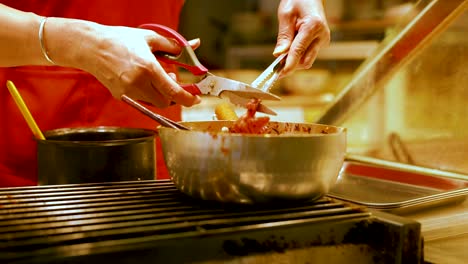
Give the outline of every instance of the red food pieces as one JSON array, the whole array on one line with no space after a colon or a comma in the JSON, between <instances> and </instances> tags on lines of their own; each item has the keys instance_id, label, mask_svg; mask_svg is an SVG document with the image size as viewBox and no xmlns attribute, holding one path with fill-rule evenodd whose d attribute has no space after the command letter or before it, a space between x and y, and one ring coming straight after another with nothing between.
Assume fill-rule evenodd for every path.
<instances>
[{"instance_id":1,"label":"red food pieces","mask_svg":"<svg viewBox=\"0 0 468 264\"><path fill-rule=\"evenodd\" d=\"M261 117L255 117L258 108L261 100L257 99L252 99L247 105L247 112L238 119L234 123L229 129L229 132L234 133L257 134L262 134L266 131L266 126L270 120L269 116Z\"/></svg>"}]
</instances>

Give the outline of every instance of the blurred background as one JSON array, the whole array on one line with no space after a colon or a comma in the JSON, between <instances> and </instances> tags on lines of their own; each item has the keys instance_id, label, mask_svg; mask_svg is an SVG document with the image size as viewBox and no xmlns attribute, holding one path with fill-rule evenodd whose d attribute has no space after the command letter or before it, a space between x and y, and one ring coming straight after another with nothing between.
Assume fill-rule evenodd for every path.
<instances>
[{"instance_id":1,"label":"blurred background","mask_svg":"<svg viewBox=\"0 0 468 264\"><path fill-rule=\"evenodd\" d=\"M465 104L468 99L468 34L468 16L465 11L419 52L417 56L402 67L355 113L341 125L348 127L349 151L374 157L468 174L468 108ZM325 8L331 32L331 46L322 49L311 69L298 71L279 81L271 91L281 96L282 100L278 102L265 102L279 114L270 119L279 121L315 122L318 118L355 75L360 66L374 55L386 37L391 36L400 19L415 6L416 1L392 0L327 0ZM187 0L183 11L180 32L188 38L201 38L202 44L196 52L203 64L217 74L249 83L255 79L274 59L272 55L276 39L277 29L276 13L279 0L196 0ZM183 120L213 120L214 105L219 103L220 99L206 97L199 106L183 109ZM182 81L193 82L193 76L181 71ZM245 110L237 108L238 113L242 114ZM374 85L370 79L368 85Z\"/></svg>"},{"instance_id":2,"label":"blurred background","mask_svg":"<svg viewBox=\"0 0 468 264\"><path fill-rule=\"evenodd\" d=\"M411 1L397 0L359 0L355 1L335 0L327 0L325 8L331 32L331 43L329 47L322 49L313 67L309 70L298 71L279 82L272 88L272 92L288 97L281 101L280 110L281 114L276 119L298 120L313 119L323 105L330 102L343 85L347 83L356 69L373 51L384 37L386 32L395 22L397 18L411 6ZM220 0L216 1L204 0L191 1L187 0L181 18L180 32L188 38L201 38L202 44L196 53L204 65L217 74L249 83L255 79L274 59L272 53L276 40L278 24L277 19L277 10L280 0ZM206 117L203 109L186 109L186 119L202 119ZM192 75L181 71L181 80L189 82L194 80ZM204 103L212 104L209 97Z\"/></svg>"}]
</instances>

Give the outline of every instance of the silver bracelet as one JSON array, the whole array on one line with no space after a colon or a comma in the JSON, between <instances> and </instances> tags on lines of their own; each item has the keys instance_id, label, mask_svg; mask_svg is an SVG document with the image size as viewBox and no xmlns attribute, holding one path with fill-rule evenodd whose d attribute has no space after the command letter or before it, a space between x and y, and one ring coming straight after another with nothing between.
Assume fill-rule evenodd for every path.
<instances>
[{"instance_id":1,"label":"silver bracelet","mask_svg":"<svg viewBox=\"0 0 468 264\"><path fill-rule=\"evenodd\" d=\"M48 17L44 17L40 24L39 29L39 33L38 31L39 36L39 40L41 48L42 53L48 62L54 65L55 65L54 61L50 58L47 51L45 47L43 34L44 32L44 27Z\"/></svg>"}]
</instances>

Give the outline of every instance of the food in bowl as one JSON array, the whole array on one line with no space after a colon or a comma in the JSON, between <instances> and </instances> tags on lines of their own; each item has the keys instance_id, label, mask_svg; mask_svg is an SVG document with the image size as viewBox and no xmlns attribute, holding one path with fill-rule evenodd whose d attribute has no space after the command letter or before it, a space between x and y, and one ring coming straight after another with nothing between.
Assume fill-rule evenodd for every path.
<instances>
[{"instance_id":1,"label":"food in bowl","mask_svg":"<svg viewBox=\"0 0 468 264\"><path fill-rule=\"evenodd\" d=\"M235 121L233 125L229 128L229 132L234 133L257 134L262 134L266 132L266 126L270 120L268 116L260 117L254 117L260 104L261 100L255 98L248 102L247 106L247 112Z\"/></svg>"},{"instance_id":2,"label":"food in bowl","mask_svg":"<svg viewBox=\"0 0 468 264\"><path fill-rule=\"evenodd\" d=\"M277 123L269 123L270 119L268 116L256 117L255 115L262 100L253 98L246 106L247 112L239 118L229 104L220 104L214 109L218 120L234 120L235 122L229 127L220 128L222 132L238 133L245 134L275 134L277 135L287 133L311 133L310 128L304 127L297 125L293 127L279 127ZM329 133L327 127L325 127L319 132L325 134ZM287 122L282 124L288 124Z\"/></svg>"}]
</instances>

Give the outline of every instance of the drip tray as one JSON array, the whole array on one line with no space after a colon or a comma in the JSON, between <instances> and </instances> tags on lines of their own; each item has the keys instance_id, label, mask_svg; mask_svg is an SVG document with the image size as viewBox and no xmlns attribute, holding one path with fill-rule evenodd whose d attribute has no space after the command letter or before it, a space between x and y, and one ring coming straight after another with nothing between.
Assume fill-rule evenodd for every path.
<instances>
[{"instance_id":1,"label":"drip tray","mask_svg":"<svg viewBox=\"0 0 468 264\"><path fill-rule=\"evenodd\" d=\"M468 193L468 181L414 173L401 170L381 167L353 162L346 162L344 165L335 185L330 191L328 196L333 198L347 201L364 206L389 212L399 214L447 204L461 202L465 200Z\"/></svg>"}]
</instances>

